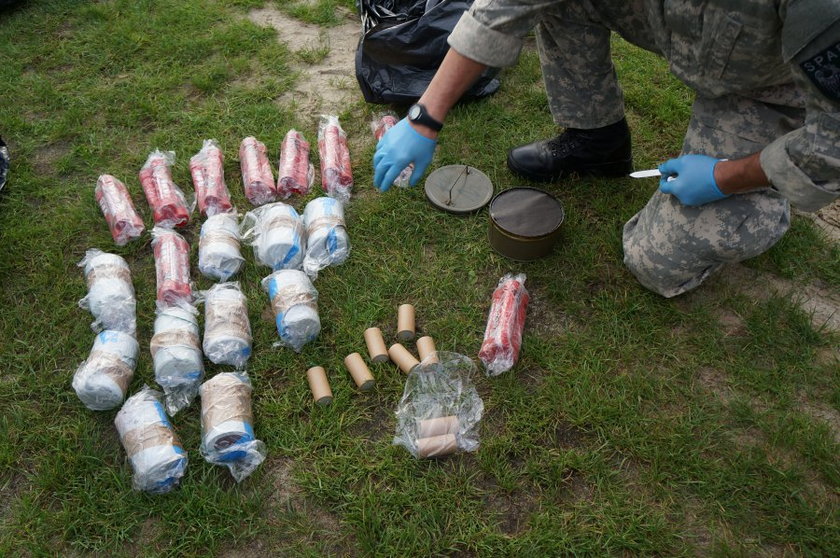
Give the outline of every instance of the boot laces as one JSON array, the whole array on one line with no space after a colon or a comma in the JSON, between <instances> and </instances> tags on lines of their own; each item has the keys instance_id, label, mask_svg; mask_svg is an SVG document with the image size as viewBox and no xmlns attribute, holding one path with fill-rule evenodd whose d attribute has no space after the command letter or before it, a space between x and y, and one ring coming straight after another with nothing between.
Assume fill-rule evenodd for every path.
<instances>
[{"instance_id":1,"label":"boot laces","mask_svg":"<svg viewBox=\"0 0 840 558\"><path fill-rule=\"evenodd\" d=\"M578 150L581 146L582 142L578 135L572 130L567 130L562 134L549 140L548 145L553 157L558 158L564 157Z\"/></svg>"}]
</instances>

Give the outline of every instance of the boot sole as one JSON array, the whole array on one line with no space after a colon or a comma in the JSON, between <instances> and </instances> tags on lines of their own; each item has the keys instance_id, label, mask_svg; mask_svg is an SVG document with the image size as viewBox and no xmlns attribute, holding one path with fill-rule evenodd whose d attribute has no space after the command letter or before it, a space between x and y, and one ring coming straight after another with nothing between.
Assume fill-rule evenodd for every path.
<instances>
[{"instance_id":1,"label":"boot sole","mask_svg":"<svg viewBox=\"0 0 840 558\"><path fill-rule=\"evenodd\" d=\"M540 182L554 182L572 175L598 177L610 177L612 178L626 176L632 171L632 160L618 161L614 161L575 169L565 170L549 175L536 173L518 167L515 161L508 155L507 160L507 164L509 168L513 173L530 180Z\"/></svg>"}]
</instances>

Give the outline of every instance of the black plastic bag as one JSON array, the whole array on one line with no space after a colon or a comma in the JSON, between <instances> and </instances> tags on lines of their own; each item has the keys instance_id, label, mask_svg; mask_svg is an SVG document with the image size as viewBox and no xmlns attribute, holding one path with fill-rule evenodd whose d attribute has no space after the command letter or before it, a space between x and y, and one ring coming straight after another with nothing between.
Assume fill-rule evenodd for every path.
<instances>
[{"instance_id":1,"label":"black plastic bag","mask_svg":"<svg viewBox=\"0 0 840 558\"><path fill-rule=\"evenodd\" d=\"M355 56L356 77L366 101L372 103L413 103L422 95L438 68L448 50L447 38L462 15L471 5L472 0L356 0L363 26L363 31ZM495 77L498 69L488 68L463 98L476 98L493 94L499 87L499 81Z\"/></svg>"}]
</instances>

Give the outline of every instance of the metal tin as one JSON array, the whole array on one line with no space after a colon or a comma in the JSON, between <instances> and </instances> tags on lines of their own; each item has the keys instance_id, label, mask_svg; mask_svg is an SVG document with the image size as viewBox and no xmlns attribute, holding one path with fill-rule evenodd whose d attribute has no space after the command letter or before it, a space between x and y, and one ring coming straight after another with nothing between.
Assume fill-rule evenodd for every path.
<instances>
[{"instance_id":1,"label":"metal tin","mask_svg":"<svg viewBox=\"0 0 840 558\"><path fill-rule=\"evenodd\" d=\"M489 208L490 222L488 236L490 244L500 254L516 261L531 261L547 255L551 252L560 233L560 228L565 216L562 204L552 194L533 187L518 187L505 190L495 195L491 201Z\"/></svg>"}]
</instances>

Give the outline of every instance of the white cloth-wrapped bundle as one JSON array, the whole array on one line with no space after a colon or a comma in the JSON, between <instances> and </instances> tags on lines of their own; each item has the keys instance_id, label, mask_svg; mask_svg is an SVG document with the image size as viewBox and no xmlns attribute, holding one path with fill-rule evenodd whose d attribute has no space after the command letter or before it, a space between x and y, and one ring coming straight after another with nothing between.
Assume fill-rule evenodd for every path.
<instances>
[{"instance_id":1,"label":"white cloth-wrapped bundle","mask_svg":"<svg viewBox=\"0 0 840 558\"><path fill-rule=\"evenodd\" d=\"M167 410L171 416L190 405L197 394L204 372L203 358L200 346L200 335L197 317L197 310L191 305L184 303L180 306L159 307L154 325L154 334L149 345L153 359L156 382L164 389Z\"/></svg>"},{"instance_id":2,"label":"white cloth-wrapped bundle","mask_svg":"<svg viewBox=\"0 0 840 558\"><path fill-rule=\"evenodd\" d=\"M342 263L348 258L350 251L350 242L345 223L343 206L341 202L331 197L319 197L311 201L306 205L303 216L306 233L306 253L303 265L304 271L313 279L317 278L318 271L331 265L338 265Z\"/></svg>"},{"instance_id":3,"label":"white cloth-wrapped bundle","mask_svg":"<svg viewBox=\"0 0 840 558\"><path fill-rule=\"evenodd\" d=\"M251 354L252 337L247 307L247 299L241 291L238 282L228 282L215 285L204 293L205 299L205 329L203 343L204 354L215 364L228 364L240 369L244 366Z\"/></svg>"},{"instance_id":4,"label":"white cloth-wrapped bundle","mask_svg":"<svg viewBox=\"0 0 840 558\"><path fill-rule=\"evenodd\" d=\"M215 280L226 281L235 275L242 267L245 259L241 256L238 224L235 214L221 213L209 217L201 226L199 245L199 269L202 274Z\"/></svg>"},{"instance_id":5,"label":"white cloth-wrapped bundle","mask_svg":"<svg viewBox=\"0 0 840 558\"><path fill-rule=\"evenodd\" d=\"M270 267L274 270L289 269L301 269L305 252L305 231L303 223L297 211L291 206L281 202L274 202L260 207L247 213L242 221L243 238L249 241L253 246L256 259L263 264Z\"/></svg>"},{"instance_id":6,"label":"white cloth-wrapped bundle","mask_svg":"<svg viewBox=\"0 0 840 558\"><path fill-rule=\"evenodd\" d=\"M88 358L77 368L72 381L72 385L78 396L85 406L92 410L109 410L117 407L123 402L135 370L139 348L138 343L132 335L116 330L104 330L97 335Z\"/></svg>"},{"instance_id":7,"label":"white cloth-wrapped bundle","mask_svg":"<svg viewBox=\"0 0 840 558\"><path fill-rule=\"evenodd\" d=\"M304 345L317 337L321 328L317 305L318 293L311 281L305 273L295 270L281 270L273 273L262 281L263 287L268 293L272 309L275 315L277 329L280 337L279 345L290 347L298 353Z\"/></svg>"},{"instance_id":8,"label":"white cloth-wrapped bundle","mask_svg":"<svg viewBox=\"0 0 840 558\"><path fill-rule=\"evenodd\" d=\"M89 310L95 319L91 326L94 331L109 330L119 330L134 336L136 333L135 292L132 284L129 266L121 256L103 252L97 249L89 249L78 265L84 268L84 273L88 287L88 294L79 301L80 308Z\"/></svg>"}]
</instances>

